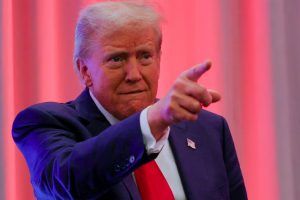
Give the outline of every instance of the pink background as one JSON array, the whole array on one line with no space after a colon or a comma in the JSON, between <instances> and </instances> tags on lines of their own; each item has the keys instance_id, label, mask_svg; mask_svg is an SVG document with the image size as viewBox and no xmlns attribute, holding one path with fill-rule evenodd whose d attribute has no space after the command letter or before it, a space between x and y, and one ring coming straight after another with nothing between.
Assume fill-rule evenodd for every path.
<instances>
[{"instance_id":1,"label":"pink background","mask_svg":"<svg viewBox=\"0 0 300 200\"><path fill-rule=\"evenodd\" d=\"M291 0L152 0L153 5L161 12L165 19L163 25L163 41L160 86L158 97L163 96L179 74L186 69L209 58L213 63L213 68L199 80L202 84L220 91L223 97L222 101L207 108L226 117L232 130L250 200L296 200L300 195L300 171L299 143L300 139L300 114L299 110L300 94L299 90L300 84L300 26L298 14L300 7L300 1ZM96 1L69 0L0 0L0 119L0 195L0 199L11 200L27 200L34 199L27 167L25 161L13 142L11 136L11 125L15 116L19 111L32 104L45 101L59 101L64 102L75 98L83 88L80 84L72 66L72 58L74 29L79 10L85 5Z\"/></svg>"}]
</instances>

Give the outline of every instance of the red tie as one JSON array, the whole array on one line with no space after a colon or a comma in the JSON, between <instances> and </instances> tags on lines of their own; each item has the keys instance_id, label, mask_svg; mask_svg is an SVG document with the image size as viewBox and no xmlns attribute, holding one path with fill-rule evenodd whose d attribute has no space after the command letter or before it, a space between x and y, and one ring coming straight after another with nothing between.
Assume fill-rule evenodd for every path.
<instances>
[{"instance_id":1,"label":"red tie","mask_svg":"<svg viewBox=\"0 0 300 200\"><path fill-rule=\"evenodd\" d=\"M172 192L167 182L159 168L156 162L154 160L140 167L134 171L135 178L140 192L143 200L174 200L174 197Z\"/></svg>"}]
</instances>

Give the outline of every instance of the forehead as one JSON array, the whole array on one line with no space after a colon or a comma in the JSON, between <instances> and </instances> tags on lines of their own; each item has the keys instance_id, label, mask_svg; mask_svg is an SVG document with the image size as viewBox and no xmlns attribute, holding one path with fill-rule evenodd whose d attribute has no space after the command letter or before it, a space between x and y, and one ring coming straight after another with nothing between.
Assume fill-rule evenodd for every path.
<instances>
[{"instance_id":1,"label":"forehead","mask_svg":"<svg viewBox=\"0 0 300 200\"><path fill-rule=\"evenodd\" d=\"M100 45L103 46L128 47L128 48L146 44L151 45L151 44L156 47L158 46L158 35L154 29L153 27L145 25L135 24L128 24L128 25L116 28L109 31L108 31L99 38Z\"/></svg>"}]
</instances>

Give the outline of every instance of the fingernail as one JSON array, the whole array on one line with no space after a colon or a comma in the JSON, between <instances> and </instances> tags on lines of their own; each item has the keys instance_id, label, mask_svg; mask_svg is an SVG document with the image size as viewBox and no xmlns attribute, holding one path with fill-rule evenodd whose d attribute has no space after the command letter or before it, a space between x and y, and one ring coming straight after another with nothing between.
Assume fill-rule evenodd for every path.
<instances>
[{"instance_id":1,"label":"fingernail","mask_svg":"<svg viewBox=\"0 0 300 200\"><path fill-rule=\"evenodd\" d=\"M212 64L211 60L206 60L204 63L206 67L206 70L210 69L210 68Z\"/></svg>"},{"instance_id":2,"label":"fingernail","mask_svg":"<svg viewBox=\"0 0 300 200\"><path fill-rule=\"evenodd\" d=\"M212 63L212 61L208 59L209 60L207 60L204 62L208 65L211 65Z\"/></svg>"}]
</instances>

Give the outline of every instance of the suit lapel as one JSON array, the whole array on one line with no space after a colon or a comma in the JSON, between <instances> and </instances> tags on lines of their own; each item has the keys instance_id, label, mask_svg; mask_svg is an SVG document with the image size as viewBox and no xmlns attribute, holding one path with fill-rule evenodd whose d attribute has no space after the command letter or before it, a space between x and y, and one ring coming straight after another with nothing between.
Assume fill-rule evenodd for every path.
<instances>
[{"instance_id":1,"label":"suit lapel","mask_svg":"<svg viewBox=\"0 0 300 200\"><path fill-rule=\"evenodd\" d=\"M170 136L169 141L170 139L170 144L179 172L180 177L182 182L187 199L197 199L197 195L199 188L199 184L201 181L201 165L199 161L201 158L201 139L199 134L193 134L193 132L189 132L188 128L187 123L181 123L171 127ZM188 146L187 139L188 139L195 143L196 149Z\"/></svg>"},{"instance_id":2,"label":"suit lapel","mask_svg":"<svg viewBox=\"0 0 300 200\"><path fill-rule=\"evenodd\" d=\"M89 91L88 89L85 89L72 104L74 104L75 108L79 113L81 117L85 120L86 126L90 133L92 133L92 137L98 134L110 126L109 122L107 120L97 107L90 96Z\"/></svg>"}]
</instances>

